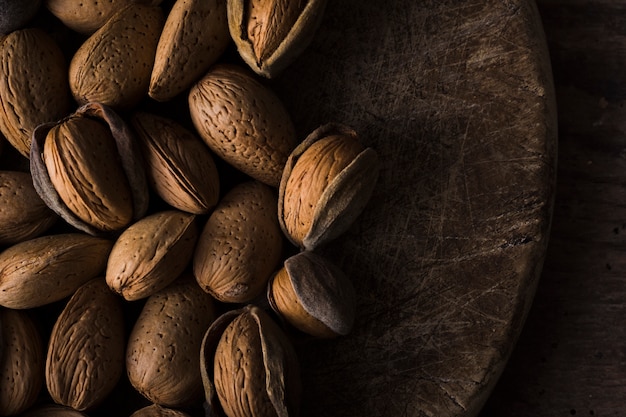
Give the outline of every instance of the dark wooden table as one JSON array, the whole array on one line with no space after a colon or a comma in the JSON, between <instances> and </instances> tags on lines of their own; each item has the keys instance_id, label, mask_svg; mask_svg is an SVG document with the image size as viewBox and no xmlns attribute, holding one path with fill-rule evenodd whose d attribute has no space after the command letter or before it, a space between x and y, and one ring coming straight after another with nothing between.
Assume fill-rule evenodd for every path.
<instances>
[{"instance_id":1,"label":"dark wooden table","mask_svg":"<svg viewBox=\"0 0 626 417\"><path fill-rule=\"evenodd\" d=\"M480 416L626 416L626 328L623 324L626 308L626 2L619 0L538 0L551 55L558 106L559 128L558 176L556 200L548 252L534 302L517 345L498 383Z\"/></svg>"}]
</instances>

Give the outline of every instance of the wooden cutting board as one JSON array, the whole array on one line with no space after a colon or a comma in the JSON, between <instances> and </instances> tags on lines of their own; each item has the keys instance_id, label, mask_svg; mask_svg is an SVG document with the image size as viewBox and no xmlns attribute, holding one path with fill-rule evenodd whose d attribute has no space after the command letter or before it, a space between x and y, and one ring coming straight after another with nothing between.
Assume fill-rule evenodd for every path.
<instances>
[{"instance_id":1,"label":"wooden cutting board","mask_svg":"<svg viewBox=\"0 0 626 417\"><path fill-rule=\"evenodd\" d=\"M552 75L540 18L533 0L374 0L329 2L323 26L308 51L273 85L289 106L302 137L321 124L332 121L350 124L359 131L364 142L378 151L382 161L381 176L371 202L353 229L325 251L353 278L359 300L356 327L351 335L332 341L305 342L300 345L305 388L304 417L403 416L475 416L490 393L514 345L532 301L546 251L555 185L557 127Z\"/></svg>"}]
</instances>

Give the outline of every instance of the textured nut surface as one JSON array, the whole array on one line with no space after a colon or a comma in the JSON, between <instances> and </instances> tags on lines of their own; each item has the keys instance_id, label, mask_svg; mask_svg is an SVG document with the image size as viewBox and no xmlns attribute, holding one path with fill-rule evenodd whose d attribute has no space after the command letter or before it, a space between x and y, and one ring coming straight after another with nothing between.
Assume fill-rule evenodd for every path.
<instances>
[{"instance_id":1,"label":"textured nut surface","mask_svg":"<svg viewBox=\"0 0 626 417\"><path fill-rule=\"evenodd\" d=\"M158 101L167 101L186 90L203 75L208 69L223 53L231 40L228 28L225 1L221 0L177 0L172 7L160 36L156 52L155 61L150 80L149 96Z\"/></svg>"},{"instance_id":2,"label":"textured nut surface","mask_svg":"<svg viewBox=\"0 0 626 417\"><path fill-rule=\"evenodd\" d=\"M132 124L142 145L144 159L146 164L146 172L152 188L166 203L180 210L195 214L207 214L217 203L220 191L220 184L218 171L212 154L204 142L193 132L187 129L173 119L159 116L144 112L134 114Z\"/></svg>"},{"instance_id":3,"label":"textured nut surface","mask_svg":"<svg viewBox=\"0 0 626 417\"><path fill-rule=\"evenodd\" d=\"M79 104L94 102L105 104L117 110L131 109L147 94L158 41L164 21L163 10L159 7L133 3L118 11L100 28L89 37L74 54L69 66L69 81L72 94Z\"/></svg>"},{"instance_id":4,"label":"textured nut surface","mask_svg":"<svg viewBox=\"0 0 626 417\"><path fill-rule=\"evenodd\" d=\"M12 244L31 239L41 235L57 221L57 215L47 207L34 188L31 175L27 172L11 171L0 171L0 244Z\"/></svg>"},{"instance_id":5,"label":"textured nut surface","mask_svg":"<svg viewBox=\"0 0 626 417\"><path fill-rule=\"evenodd\" d=\"M21 417L88 417L84 413L69 407L57 404L41 404L27 410Z\"/></svg>"},{"instance_id":6,"label":"textured nut surface","mask_svg":"<svg viewBox=\"0 0 626 417\"><path fill-rule=\"evenodd\" d=\"M202 397L202 385L199 362L199 354L202 337L214 319L214 303L212 298L199 288L191 276L184 275L167 287L148 298L131 331L126 352L126 367L129 380L138 392L154 403L169 407L181 407L190 405Z\"/></svg>"},{"instance_id":7,"label":"textured nut surface","mask_svg":"<svg viewBox=\"0 0 626 417\"><path fill-rule=\"evenodd\" d=\"M0 39L0 111L0 130L12 146L24 156L29 157L32 131L40 124L55 121L69 114L71 97L68 83L67 64L59 46L50 35L38 28L27 28L14 31Z\"/></svg>"},{"instance_id":8,"label":"textured nut surface","mask_svg":"<svg viewBox=\"0 0 626 417\"><path fill-rule=\"evenodd\" d=\"M239 67L225 64L217 64L212 67L207 74L192 87L189 94L189 109L193 124L201 137L216 155L252 178L273 186L278 186L286 160L295 145L295 132L290 116L280 99L267 87L254 78L251 73Z\"/></svg>"},{"instance_id":9,"label":"textured nut surface","mask_svg":"<svg viewBox=\"0 0 626 417\"><path fill-rule=\"evenodd\" d=\"M105 23L115 12L132 3L135 0L110 0L106 1L96 0L83 0L79 2L71 0L45 0L45 5L49 11L63 23L67 27L77 32L84 34L91 34L105 24Z\"/></svg>"},{"instance_id":10,"label":"textured nut surface","mask_svg":"<svg viewBox=\"0 0 626 417\"><path fill-rule=\"evenodd\" d=\"M30 169L36 191L48 206L70 224L78 229L93 235L99 235L126 226L132 220L137 220L143 217L148 208L149 191L140 153L134 135L123 119L109 107L98 103L90 103L77 109L73 114L58 122L40 125L34 130L31 150ZM84 212L78 213L69 208L52 181L47 162L44 157L45 149L50 133L66 122L84 118L101 123L111 132L107 134L101 130L93 132L79 129L70 131L71 135L58 135L62 145L59 150L70 150L77 154L74 158L69 152L59 153L59 160L50 157L50 166L55 165L68 175L66 179L60 178L58 183L62 185L74 184L77 191L69 196L79 201L84 198ZM95 154L91 148L98 146L100 154ZM128 215L128 202L132 206L130 219ZM101 199L105 199L107 207L103 206Z\"/></svg>"},{"instance_id":11,"label":"textured nut surface","mask_svg":"<svg viewBox=\"0 0 626 417\"><path fill-rule=\"evenodd\" d=\"M130 417L191 417L183 411L169 408L161 406L157 404L153 404L142 408L134 412Z\"/></svg>"},{"instance_id":12,"label":"textured nut surface","mask_svg":"<svg viewBox=\"0 0 626 417\"><path fill-rule=\"evenodd\" d=\"M325 257L314 252L308 251L303 251L290 257L285 261L284 266L272 279L268 289L268 299L272 309L294 326L305 333L318 337L332 337L340 335L347 335L354 325L356 306L356 296L352 283L339 267Z\"/></svg>"},{"instance_id":13,"label":"textured nut surface","mask_svg":"<svg viewBox=\"0 0 626 417\"><path fill-rule=\"evenodd\" d=\"M109 231L120 229L130 223L133 215L132 196L131 190L121 165L114 139L108 126L97 120L84 117L71 117L51 129L48 133L44 146L43 157L51 182L68 209L85 222L101 230Z\"/></svg>"},{"instance_id":14,"label":"textured nut surface","mask_svg":"<svg viewBox=\"0 0 626 417\"><path fill-rule=\"evenodd\" d=\"M16 415L26 410L36 402L44 380L44 350L42 338L29 312L4 308L0 308L1 343L0 370L0 415Z\"/></svg>"},{"instance_id":15,"label":"textured nut surface","mask_svg":"<svg viewBox=\"0 0 626 417\"><path fill-rule=\"evenodd\" d=\"M110 288L130 301L145 298L164 288L176 279L188 265L191 259L198 234L194 215L175 210L169 210L163 212L155 213L140 220L127 228L117 239L112 249L108 260L106 272L106 281Z\"/></svg>"},{"instance_id":16,"label":"textured nut surface","mask_svg":"<svg viewBox=\"0 0 626 417\"><path fill-rule=\"evenodd\" d=\"M279 74L310 44L321 22L326 5L326 0L228 0L228 20L230 33L237 46L239 53L246 63L257 73L270 78Z\"/></svg>"},{"instance_id":17,"label":"textured nut surface","mask_svg":"<svg viewBox=\"0 0 626 417\"><path fill-rule=\"evenodd\" d=\"M58 301L72 294L80 286L104 271L113 242L108 240L80 233L67 233L39 237L13 245L0 253L0 305L15 309L29 309Z\"/></svg>"},{"instance_id":18,"label":"textured nut surface","mask_svg":"<svg viewBox=\"0 0 626 417\"><path fill-rule=\"evenodd\" d=\"M265 311L254 305L248 305L241 309L228 311L222 315L213 323L204 336L201 349L201 366L206 399L212 415L219 416L226 415L230 417L261 416L272 416L285 417L298 414L301 394L301 387L299 363L292 343L281 329Z\"/></svg>"},{"instance_id":19,"label":"textured nut surface","mask_svg":"<svg viewBox=\"0 0 626 417\"><path fill-rule=\"evenodd\" d=\"M48 391L55 402L82 411L90 409L103 401L116 385L123 372L125 335L124 330L124 319L119 298L107 286L103 277L96 277L81 286L68 301L55 323L51 333L46 360L45 377Z\"/></svg>"},{"instance_id":20,"label":"textured nut surface","mask_svg":"<svg viewBox=\"0 0 626 417\"><path fill-rule=\"evenodd\" d=\"M201 287L220 301L240 303L250 301L264 290L267 282L279 263L282 254L283 238L277 219L276 197L273 189L257 181L249 181L237 185L224 196L205 224L198 240L193 261L194 274Z\"/></svg>"},{"instance_id":21,"label":"textured nut surface","mask_svg":"<svg viewBox=\"0 0 626 417\"><path fill-rule=\"evenodd\" d=\"M369 200L377 181L379 165L377 154L373 149L364 147L359 141L355 131L345 125L329 124L320 127L310 134L290 155L283 172L279 189L279 199L278 214L281 228L292 243L304 249L314 249L336 238L347 230L362 211Z\"/></svg>"}]
</instances>

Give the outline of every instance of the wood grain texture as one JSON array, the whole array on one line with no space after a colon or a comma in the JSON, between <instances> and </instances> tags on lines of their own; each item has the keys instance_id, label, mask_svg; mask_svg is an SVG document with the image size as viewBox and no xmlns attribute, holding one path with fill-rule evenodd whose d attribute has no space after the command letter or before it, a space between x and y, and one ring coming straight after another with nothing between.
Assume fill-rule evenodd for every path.
<instances>
[{"instance_id":1,"label":"wood grain texture","mask_svg":"<svg viewBox=\"0 0 626 417\"><path fill-rule=\"evenodd\" d=\"M626 386L623 381L626 376L626 330L622 324L626 313L625 272L626 158L626 4L618 0L539 0L539 6L553 64L559 123L559 166L553 225L545 266L534 303L516 349L480 417L503 416L622 416L626 410Z\"/></svg>"},{"instance_id":2,"label":"wood grain texture","mask_svg":"<svg viewBox=\"0 0 626 417\"><path fill-rule=\"evenodd\" d=\"M358 304L354 333L337 341L303 342L299 346L305 382L304 416L475 416L489 393L511 351L530 304L545 253L554 187L556 144L556 117L550 68L540 20L533 1L498 1L345 2L329 4L321 31L309 49L274 86L292 111L301 138L325 122L338 121L354 126L366 145L376 148L382 161L381 177L371 203L353 229L325 250L355 282Z\"/></svg>"}]
</instances>

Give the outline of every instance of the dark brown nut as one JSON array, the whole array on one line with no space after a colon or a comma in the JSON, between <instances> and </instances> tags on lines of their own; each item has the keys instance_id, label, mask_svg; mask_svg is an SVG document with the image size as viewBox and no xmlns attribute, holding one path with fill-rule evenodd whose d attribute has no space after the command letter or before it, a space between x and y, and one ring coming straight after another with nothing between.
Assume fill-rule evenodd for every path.
<instances>
[{"instance_id":1,"label":"dark brown nut","mask_svg":"<svg viewBox=\"0 0 626 417\"><path fill-rule=\"evenodd\" d=\"M161 406L157 404L153 404L142 408L134 412L130 417L190 417L190 415L183 411L169 408Z\"/></svg>"},{"instance_id":2,"label":"dark brown nut","mask_svg":"<svg viewBox=\"0 0 626 417\"><path fill-rule=\"evenodd\" d=\"M57 404L41 404L27 410L21 417L89 417L84 413L69 407Z\"/></svg>"},{"instance_id":3,"label":"dark brown nut","mask_svg":"<svg viewBox=\"0 0 626 417\"><path fill-rule=\"evenodd\" d=\"M153 190L169 205L180 210L195 214L208 214L215 206L219 198L220 188L219 174L211 151L197 135L172 119L143 112L135 114L131 121L141 145L146 166L146 173Z\"/></svg>"},{"instance_id":4,"label":"dark brown nut","mask_svg":"<svg viewBox=\"0 0 626 417\"><path fill-rule=\"evenodd\" d=\"M53 38L41 29L35 28L28 28L15 31L0 39L0 109L0 131L15 149L26 158L30 157L31 136L35 128L41 124L55 121L67 115L71 108L71 96L68 84L67 65L63 52Z\"/></svg>"},{"instance_id":5,"label":"dark brown nut","mask_svg":"<svg viewBox=\"0 0 626 417\"><path fill-rule=\"evenodd\" d=\"M288 258L284 263L284 267L274 275L268 287L268 296L269 304L276 313L296 328L312 336L324 338L346 335L351 331L355 320L356 302L355 290L352 283L339 267L325 257L310 251L304 251Z\"/></svg>"},{"instance_id":6,"label":"dark brown nut","mask_svg":"<svg viewBox=\"0 0 626 417\"><path fill-rule=\"evenodd\" d=\"M9 245L32 239L41 235L46 231L57 221L58 217L44 202L39 196L34 188L31 175L27 172L11 171L0 171L0 245Z\"/></svg>"},{"instance_id":7,"label":"dark brown nut","mask_svg":"<svg viewBox=\"0 0 626 417\"><path fill-rule=\"evenodd\" d=\"M35 404L42 387L44 379L44 366L45 362L43 340L35 323L27 311L11 309L0 307L0 326L1 330L0 365L0 415L7 416L20 414Z\"/></svg>"},{"instance_id":8,"label":"dark brown nut","mask_svg":"<svg viewBox=\"0 0 626 417\"><path fill-rule=\"evenodd\" d=\"M237 185L224 196L205 224L198 240L193 258L193 270L197 281L201 287L220 301L234 303L249 302L263 292L270 277L280 263L283 245L283 236L278 224L276 205L277 200L274 190L268 186L257 181L248 181Z\"/></svg>"},{"instance_id":9,"label":"dark brown nut","mask_svg":"<svg viewBox=\"0 0 626 417\"><path fill-rule=\"evenodd\" d=\"M176 408L190 406L202 399L202 382L200 372L199 352L203 335L215 318L214 302L210 295L201 290L191 275L185 274L167 287L151 296L146 301L131 331L126 352L126 367L129 381L136 390L150 401L163 406Z\"/></svg>"},{"instance_id":10,"label":"dark brown nut","mask_svg":"<svg viewBox=\"0 0 626 417\"><path fill-rule=\"evenodd\" d=\"M296 143L294 127L286 108L274 92L254 78L252 73L240 67L224 64L215 64L207 74L192 87L189 93L189 109L193 124L201 137L216 155L240 171L261 182L277 187L286 161Z\"/></svg>"},{"instance_id":11,"label":"dark brown nut","mask_svg":"<svg viewBox=\"0 0 626 417\"><path fill-rule=\"evenodd\" d=\"M356 132L347 126L336 124L329 124L318 128L293 150L286 164L280 183L278 212L281 228L291 242L302 249L312 250L338 237L350 227L366 206L374 190L379 172L379 163L377 153L371 148L365 148L359 141Z\"/></svg>"},{"instance_id":12,"label":"dark brown nut","mask_svg":"<svg viewBox=\"0 0 626 417\"><path fill-rule=\"evenodd\" d=\"M73 114L57 122L38 126L34 132L31 150L31 173L36 191L47 205L68 223L80 230L93 235L98 235L118 231L129 225L132 221L142 218L148 207L148 187L139 150L133 133L119 115L107 106L97 103L91 103L81 107Z\"/></svg>"},{"instance_id":13,"label":"dark brown nut","mask_svg":"<svg viewBox=\"0 0 626 417\"><path fill-rule=\"evenodd\" d=\"M103 277L97 277L82 285L71 297L57 319L51 332L46 361L45 375L48 391L54 402L82 411L91 409L102 402L112 391L123 373L125 336L121 300L108 288Z\"/></svg>"},{"instance_id":14,"label":"dark brown nut","mask_svg":"<svg viewBox=\"0 0 626 417\"><path fill-rule=\"evenodd\" d=\"M213 323L204 336L201 349L201 367L206 399L211 415L218 417L274 416L285 417L297 415L299 411L302 386L298 359L292 343L287 336L265 311L253 305L249 305L241 309L232 310L222 315Z\"/></svg>"},{"instance_id":15,"label":"dark brown nut","mask_svg":"<svg viewBox=\"0 0 626 417\"><path fill-rule=\"evenodd\" d=\"M198 235L195 215L175 210L168 210L147 216L125 229L116 241L109 256L106 272L106 281L110 288L128 301L132 301L148 297L163 289L181 275L192 259L193 251Z\"/></svg>"},{"instance_id":16,"label":"dark brown nut","mask_svg":"<svg viewBox=\"0 0 626 417\"><path fill-rule=\"evenodd\" d=\"M43 236L15 244L0 253L0 306L16 309L27 309L42 306L60 300L73 294L77 288L104 271L113 242L105 239L78 233L69 233Z\"/></svg>"},{"instance_id":17,"label":"dark brown nut","mask_svg":"<svg viewBox=\"0 0 626 417\"><path fill-rule=\"evenodd\" d=\"M310 44L322 20L327 0L228 0L228 12L229 30L241 56L248 65L257 73L269 78L276 76L297 58Z\"/></svg>"}]
</instances>

